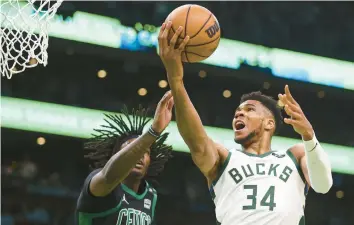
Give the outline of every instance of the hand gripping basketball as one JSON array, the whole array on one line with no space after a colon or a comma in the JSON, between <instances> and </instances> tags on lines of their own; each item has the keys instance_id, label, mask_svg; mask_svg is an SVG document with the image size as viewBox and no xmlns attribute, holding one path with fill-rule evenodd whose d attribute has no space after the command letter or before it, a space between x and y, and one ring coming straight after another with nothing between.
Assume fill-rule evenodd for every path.
<instances>
[{"instance_id":1,"label":"hand gripping basketball","mask_svg":"<svg viewBox=\"0 0 354 225\"><path fill-rule=\"evenodd\" d=\"M182 26L183 28L177 41L177 46L182 43L185 37L190 36L189 41L182 52L181 58L183 62L194 63L200 62L206 59L212 55L218 47L220 40L221 35L221 31L220 26L217 19L211 11L206 8L199 5L193 4L187 4L176 8L168 15L165 21L166 25L170 21L173 23L168 34L168 40L171 40L173 36L179 27Z\"/></svg>"},{"instance_id":2,"label":"hand gripping basketball","mask_svg":"<svg viewBox=\"0 0 354 225\"><path fill-rule=\"evenodd\" d=\"M172 24L171 20L167 24L163 23L159 33L158 39L159 45L159 54L162 61L166 69L168 74L173 74L181 72L180 70L183 70L182 65L181 54L189 40L189 36L186 36L183 41L179 46L176 45L178 38L183 30L183 28L179 27L176 32L173 36L169 42L168 37Z\"/></svg>"}]
</instances>

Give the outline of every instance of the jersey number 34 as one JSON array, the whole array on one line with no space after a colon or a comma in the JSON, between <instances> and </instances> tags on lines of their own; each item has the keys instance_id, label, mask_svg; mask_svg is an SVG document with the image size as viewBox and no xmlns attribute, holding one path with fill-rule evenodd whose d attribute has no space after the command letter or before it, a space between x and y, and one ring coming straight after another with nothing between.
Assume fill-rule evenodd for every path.
<instances>
[{"instance_id":1,"label":"jersey number 34","mask_svg":"<svg viewBox=\"0 0 354 225\"><path fill-rule=\"evenodd\" d=\"M269 207L269 210L272 211L276 207L276 203L274 201L274 197L275 187L271 185L263 197L260 202L260 206L264 206ZM243 206L243 210L251 210L256 209L257 201L257 185L244 185L244 190L250 190L252 191L250 195L247 195L247 199L251 200L251 205L247 205Z\"/></svg>"}]
</instances>

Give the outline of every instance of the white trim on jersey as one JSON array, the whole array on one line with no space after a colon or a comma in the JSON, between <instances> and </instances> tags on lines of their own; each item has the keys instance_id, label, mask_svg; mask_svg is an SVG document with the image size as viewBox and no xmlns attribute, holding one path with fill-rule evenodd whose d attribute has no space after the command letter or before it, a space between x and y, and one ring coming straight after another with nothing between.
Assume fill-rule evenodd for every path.
<instances>
[{"instance_id":1,"label":"white trim on jersey","mask_svg":"<svg viewBox=\"0 0 354 225\"><path fill-rule=\"evenodd\" d=\"M271 151L261 155L256 155L237 150L237 151L230 152L225 162L220 169L217 178L211 185L210 189L215 205L215 209L217 221L223 225L258 225L262 224L283 225L297 225L304 220L304 210L307 186L300 167L295 158L290 151L284 152Z\"/></svg>"}]
</instances>

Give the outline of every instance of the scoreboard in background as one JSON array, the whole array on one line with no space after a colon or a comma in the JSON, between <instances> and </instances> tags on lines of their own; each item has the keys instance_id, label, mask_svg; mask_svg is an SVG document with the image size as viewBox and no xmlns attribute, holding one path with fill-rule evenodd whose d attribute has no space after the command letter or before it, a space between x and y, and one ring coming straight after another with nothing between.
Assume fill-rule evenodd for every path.
<instances>
[{"instance_id":1,"label":"scoreboard in background","mask_svg":"<svg viewBox=\"0 0 354 225\"><path fill-rule=\"evenodd\" d=\"M354 63L301 53L258 45L222 38L218 48L213 55L201 63L233 69L237 69L243 64L260 68L268 68L271 72L273 76L340 88L354 90ZM56 14L49 27L49 35L53 37L82 42L114 48L130 50L131 51L151 51L156 52L158 47L157 38L159 27L147 24L143 25L139 20L134 27L125 26L117 19L104 16L78 11L71 16L64 19L62 15ZM33 11L31 7L25 9L29 17Z\"/></svg>"}]
</instances>

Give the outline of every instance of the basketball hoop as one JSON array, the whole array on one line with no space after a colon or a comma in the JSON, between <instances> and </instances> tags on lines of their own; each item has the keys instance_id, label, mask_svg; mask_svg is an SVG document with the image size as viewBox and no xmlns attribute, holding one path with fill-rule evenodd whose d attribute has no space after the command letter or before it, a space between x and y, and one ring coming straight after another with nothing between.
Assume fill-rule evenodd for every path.
<instances>
[{"instance_id":1,"label":"basketball hoop","mask_svg":"<svg viewBox=\"0 0 354 225\"><path fill-rule=\"evenodd\" d=\"M48 43L48 26L50 21L63 1L63 0L52 1L48 0L0 0L0 7L1 30L0 37L1 50L0 61L0 67L2 76L11 79L12 75L18 73L22 72L27 68L34 67L40 64L46 66L48 57L47 53Z\"/></svg>"}]
</instances>

